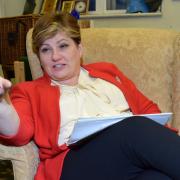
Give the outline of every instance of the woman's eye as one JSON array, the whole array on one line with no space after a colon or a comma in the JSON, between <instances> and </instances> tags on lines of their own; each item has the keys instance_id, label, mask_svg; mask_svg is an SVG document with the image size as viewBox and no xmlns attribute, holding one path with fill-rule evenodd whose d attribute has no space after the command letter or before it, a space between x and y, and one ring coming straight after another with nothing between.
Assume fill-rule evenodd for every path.
<instances>
[{"instance_id":1,"label":"woman's eye","mask_svg":"<svg viewBox=\"0 0 180 180\"><path fill-rule=\"evenodd\" d=\"M50 48L42 48L41 51L43 53L47 52L49 49Z\"/></svg>"},{"instance_id":2,"label":"woman's eye","mask_svg":"<svg viewBox=\"0 0 180 180\"><path fill-rule=\"evenodd\" d=\"M68 47L70 45L66 44L61 44L59 47L63 49L64 48Z\"/></svg>"}]
</instances>

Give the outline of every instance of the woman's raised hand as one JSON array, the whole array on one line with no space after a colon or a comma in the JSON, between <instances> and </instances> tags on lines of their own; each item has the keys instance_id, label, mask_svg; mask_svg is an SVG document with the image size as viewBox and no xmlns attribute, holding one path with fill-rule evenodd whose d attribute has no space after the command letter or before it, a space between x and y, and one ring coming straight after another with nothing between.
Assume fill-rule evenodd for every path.
<instances>
[{"instance_id":1,"label":"woman's raised hand","mask_svg":"<svg viewBox=\"0 0 180 180\"><path fill-rule=\"evenodd\" d=\"M13 107L10 99L9 96L8 90L10 89L12 85L10 81L0 76L0 134L2 134L7 136L11 136L17 133L19 126L19 118L17 113Z\"/></svg>"}]
</instances>

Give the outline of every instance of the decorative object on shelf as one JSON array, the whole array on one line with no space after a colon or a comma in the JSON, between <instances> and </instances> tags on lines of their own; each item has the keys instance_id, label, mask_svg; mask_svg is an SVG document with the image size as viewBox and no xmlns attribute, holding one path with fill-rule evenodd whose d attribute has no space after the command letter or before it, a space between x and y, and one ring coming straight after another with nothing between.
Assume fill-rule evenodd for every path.
<instances>
[{"instance_id":1,"label":"decorative object on shelf","mask_svg":"<svg viewBox=\"0 0 180 180\"><path fill-rule=\"evenodd\" d=\"M77 19L81 18L80 17L79 13L74 9L71 11L71 15L75 17Z\"/></svg>"},{"instance_id":2,"label":"decorative object on shelf","mask_svg":"<svg viewBox=\"0 0 180 180\"><path fill-rule=\"evenodd\" d=\"M144 0L129 0L127 4L127 13L139 13L137 12L145 13L149 12L149 10Z\"/></svg>"},{"instance_id":3,"label":"decorative object on shelf","mask_svg":"<svg viewBox=\"0 0 180 180\"><path fill-rule=\"evenodd\" d=\"M44 0L41 11L41 14L46 14L44 13L55 11L57 7L58 1L59 0L50 0L52 1L48 0Z\"/></svg>"},{"instance_id":4,"label":"decorative object on shelf","mask_svg":"<svg viewBox=\"0 0 180 180\"><path fill-rule=\"evenodd\" d=\"M74 1L63 1L61 10L64 12L66 12L71 13L74 8Z\"/></svg>"},{"instance_id":5,"label":"decorative object on shelf","mask_svg":"<svg viewBox=\"0 0 180 180\"><path fill-rule=\"evenodd\" d=\"M89 4L89 0L76 0L75 2L74 9L81 14L86 14L88 12Z\"/></svg>"}]
</instances>

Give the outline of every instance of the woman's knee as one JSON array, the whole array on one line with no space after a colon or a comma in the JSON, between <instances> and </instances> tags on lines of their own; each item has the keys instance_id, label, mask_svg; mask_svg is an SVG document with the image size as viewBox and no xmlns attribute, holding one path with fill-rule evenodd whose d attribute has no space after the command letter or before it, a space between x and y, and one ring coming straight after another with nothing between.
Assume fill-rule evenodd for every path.
<instances>
[{"instance_id":1,"label":"woman's knee","mask_svg":"<svg viewBox=\"0 0 180 180\"><path fill-rule=\"evenodd\" d=\"M121 130L125 130L122 132L127 133L132 132L129 134L135 133L137 137L138 133L140 136L143 132L143 134L153 133L151 132L156 133L156 132L159 133L160 131L164 131L165 128L167 131L167 128L152 120L148 118L141 116L134 116L125 119L118 123L120 124L116 126L120 126Z\"/></svg>"}]
</instances>

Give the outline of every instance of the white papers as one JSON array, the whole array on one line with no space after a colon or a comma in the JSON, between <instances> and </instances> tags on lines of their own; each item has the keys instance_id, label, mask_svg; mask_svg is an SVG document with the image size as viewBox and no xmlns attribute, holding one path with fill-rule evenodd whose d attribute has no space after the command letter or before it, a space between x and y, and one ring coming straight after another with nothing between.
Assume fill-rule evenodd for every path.
<instances>
[{"instance_id":1,"label":"white papers","mask_svg":"<svg viewBox=\"0 0 180 180\"><path fill-rule=\"evenodd\" d=\"M133 115L126 115L128 114L112 116L102 117L83 118L78 119L78 120L75 124L73 131L69 140L67 143L67 145L71 145L76 143L81 140L108 127L116 123L121 121L126 118L133 116L142 116L147 117L163 125L171 118L172 114L173 113L160 113L156 114L151 114Z\"/></svg>"}]
</instances>

